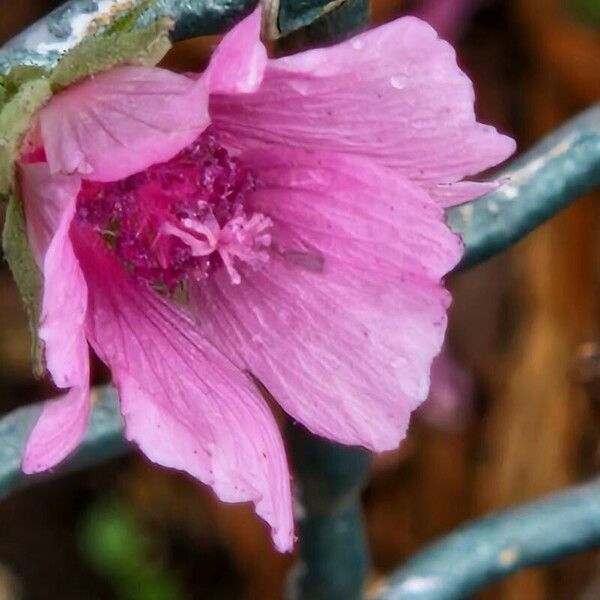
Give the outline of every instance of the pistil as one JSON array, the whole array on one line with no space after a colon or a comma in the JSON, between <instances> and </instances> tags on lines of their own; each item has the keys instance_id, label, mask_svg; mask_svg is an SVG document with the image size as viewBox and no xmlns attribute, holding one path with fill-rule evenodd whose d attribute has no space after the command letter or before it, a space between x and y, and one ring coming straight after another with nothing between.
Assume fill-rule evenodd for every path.
<instances>
[{"instance_id":1,"label":"pistil","mask_svg":"<svg viewBox=\"0 0 600 600\"><path fill-rule=\"evenodd\" d=\"M254 269L260 268L269 258L271 220L261 214L248 211L245 200L255 187L254 175L247 169L220 144L216 131L210 126L197 140L168 162L151 166L145 171L116 182L104 183L84 181L78 198L77 215L79 224L101 235L118 257L137 278L150 284L171 291L177 286L193 280L201 281L220 268L226 269L233 283L240 283L242 279L239 268L242 263Z\"/></svg>"}]
</instances>

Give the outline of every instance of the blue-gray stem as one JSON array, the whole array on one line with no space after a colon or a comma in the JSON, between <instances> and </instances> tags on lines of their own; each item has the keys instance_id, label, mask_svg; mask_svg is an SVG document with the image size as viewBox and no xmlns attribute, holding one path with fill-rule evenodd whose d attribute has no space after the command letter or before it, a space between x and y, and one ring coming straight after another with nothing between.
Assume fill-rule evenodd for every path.
<instances>
[{"instance_id":1,"label":"blue-gray stem","mask_svg":"<svg viewBox=\"0 0 600 600\"><path fill-rule=\"evenodd\" d=\"M456 600L467 598L491 582L525 567L541 564L600 545L600 479L584 485L575 487L541 500L483 518L460 528L445 538L427 547L404 565L388 580L378 600Z\"/></svg>"},{"instance_id":2,"label":"blue-gray stem","mask_svg":"<svg viewBox=\"0 0 600 600\"><path fill-rule=\"evenodd\" d=\"M85 25L114 5L123 4L122 0L70 0L13 39L0 50L0 73L9 71L13 65L26 63L49 67L55 64L62 52L72 47L81 40ZM255 7L259 0L154 0L142 14L138 21L139 25L147 24L160 16L170 15L175 19L176 25L172 35L174 41L205 35L221 33L227 30ZM331 0L278 0L278 11L269 28L272 35L285 35L309 25L331 9L334 4ZM342 4L357 0L334 0ZM133 0L133 5L137 5L146 0Z\"/></svg>"},{"instance_id":3,"label":"blue-gray stem","mask_svg":"<svg viewBox=\"0 0 600 600\"><path fill-rule=\"evenodd\" d=\"M465 243L465 254L459 268L468 268L508 248L546 220L567 206L574 200L600 184L600 103L570 120L511 163L498 174L499 178L505 177L509 180L498 189L470 203L447 210L448 221L452 229L461 235Z\"/></svg>"},{"instance_id":4,"label":"blue-gray stem","mask_svg":"<svg viewBox=\"0 0 600 600\"><path fill-rule=\"evenodd\" d=\"M289 424L286 437L295 478L300 559L294 570L288 589L291 600L360 600L370 565L367 544L364 532L360 499L371 462L369 453L365 449L341 446L313 436L301 426Z\"/></svg>"},{"instance_id":5,"label":"blue-gray stem","mask_svg":"<svg viewBox=\"0 0 600 600\"><path fill-rule=\"evenodd\" d=\"M95 465L124 454L130 448L123 436L123 424L116 391L111 385L95 388L93 393L94 407L87 433L84 440L76 452L59 470L61 474ZM23 487L52 476L54 472L37 476L25 476L21 469L21 461L28 436L39 416L41 409L41 403L17 409L0 419L0 499Z\"/></svg>"}]
</instances>

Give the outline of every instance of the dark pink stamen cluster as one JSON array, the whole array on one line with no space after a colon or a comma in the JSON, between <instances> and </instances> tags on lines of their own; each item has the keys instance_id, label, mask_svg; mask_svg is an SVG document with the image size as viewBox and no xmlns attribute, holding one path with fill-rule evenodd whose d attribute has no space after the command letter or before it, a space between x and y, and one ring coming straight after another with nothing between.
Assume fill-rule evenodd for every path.
<instances>
[{"instance_id":1,"label":"dark pink stamen cluster","mask_svg":"<svg viewBox=\"0 0 600 600\"><path fill-rule=\"evenodd\" d=\"M151 166L145 171L116 182L106 183L84 181L78 198L77 213L78 222L101 234L123 263L139 278L153 285L163 286L170 290L191 278L201 280L223 262L215 240L230 223L245 223L251 217L245 213L244 200L254 186L253 176L220 144L215 129L209 128L196 140L168 162Z\"/></svg>"}]
</instances>

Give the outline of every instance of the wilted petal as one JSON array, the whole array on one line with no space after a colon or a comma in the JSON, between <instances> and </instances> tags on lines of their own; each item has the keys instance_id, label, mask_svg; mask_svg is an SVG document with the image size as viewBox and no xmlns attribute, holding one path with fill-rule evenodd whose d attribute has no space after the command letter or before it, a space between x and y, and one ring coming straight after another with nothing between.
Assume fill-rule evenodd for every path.
<instances>
[{"instance_id":1,"label":"wilted petal","mask_svg":"<svg viewBox=\"0 0 600 600\"><path fill-rule=\"evenodd\" d=\"M461 257L461 243L444 224L442 210L414 185L386 169L351 158L281 150L276 153L243 157L258 173L259 188L253 197L252 208L273 219L273 255L265 269L251 273L237 286L221 270L205 284L197 285L198 324L207 337L259 378L288 413L316 433L339 442L364 445L378 451L394 448L404 436L411 411L427 397L431 361L440 349L446 326L446 311L450 298L439 281Z\"/></svg>"},{"instance_id":2,"label":"wilted petal","mask_svg":"<svg viewBox=\"0 0 600 600\"><path fill-rule=\"evenodd\" d=\"M261 9L257 8L254 12L233 28L230 32L225 35L213 54L206 74L208 78L208 86L211 93L227 94L248 93L256 91L260 85L267 62L267 56L266 49L260 40L261 22Z\"/></svg>"},{"instance_id":3,"label":"wilted petal","mask_svg":"<svg viewBox=\"0 0 600 600\"><path fill-rule=\"evenodd\" d=\"M196 138L208 125L207 101L208 96L204 79L195 80L156 67L124 66L97 75L56 95L40 113L41 131L48 160L52 172L75 173L97 181L111 181L121 179L145 169L152 164L168 160Z\"/></svg>"},{"instance_id":4,"label":"wilted petal","mask_svg":"<svg viewBox=\"0 0 600 600\"><path fill-rule=\"evenodd\" d=\"M416 18L406 17L360 35L336 46L313 50L269 62L260 89L250 97L216 97L211 100L211 114L216 125L229 134L228 143L247 148L277 144L353 154L374 160L431 189L442 183L454 182L478 173L502 161L512 153L515 146L513 140L497 133L495 128L477 123L474 112L474 96L472 84L456 63L455 52L449 44L440 40L430 26Z\"/></svg>"},{"instance_id":5,"label":"wilted petal","mask_svg":"<svg viewBox=\"0 0 600 600\"><path fill-rule=\"evenodd\" d=\"M90 342L103 361L109 365L119 391L128 439L135 441L150 460L165 466L185 471L213 488L219 498L227 502L254 501L258 514L271 525L276 546L283 551L291 549L293 538L289 474L282 441L273 416L249 379L198 334L192 322L179 310L147 288L137 284L99 241L93 247L83 240L76 245L91 289L88 331Z\"/></svg>"}]
</instances>

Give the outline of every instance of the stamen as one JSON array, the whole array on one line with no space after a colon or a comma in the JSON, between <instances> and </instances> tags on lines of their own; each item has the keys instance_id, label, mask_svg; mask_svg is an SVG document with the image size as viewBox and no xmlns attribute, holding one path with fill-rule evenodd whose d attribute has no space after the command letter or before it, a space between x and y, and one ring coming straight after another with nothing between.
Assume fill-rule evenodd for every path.
<instances>
[{"instance_id":1,"label":"stamen","mask_svg":"<svg viewBox=\"0 0 600 600\"><path fill-rule=\"evenodd\" d=\"M262 267L269 259L271 220L259 213L248 213L245 206L246 197L255 187L254 176L221 146L214 128L209 127L197 140L168 162L151 166L145 171L118 182L106 183L84 181L78 198L77 217L80 224L100 234L119 258L136 277L154 286L163 287L171 291L178 285L193 280L200 281L222 266L227 270L233 283L240 283L239 264L243 263L255 270Z\"/></svg>"},{"instance_id":2,"label":"stamen","mask_svg":"<svg viewBox=\"0 0 600 600\"><path fill-rule=\"evenodd\" d=\"M269 258L267 250L271 243L271 235L267 231L272 225L272 221L260 213L254 213L249 220L242 215L231 219L221 231L219 242L219 253L233 283L237 284L241 282L241 277L234 265L234 259L238 259L256 269L265 264Z\"/></svg>"}]
</instances>

